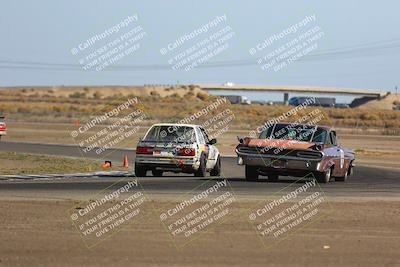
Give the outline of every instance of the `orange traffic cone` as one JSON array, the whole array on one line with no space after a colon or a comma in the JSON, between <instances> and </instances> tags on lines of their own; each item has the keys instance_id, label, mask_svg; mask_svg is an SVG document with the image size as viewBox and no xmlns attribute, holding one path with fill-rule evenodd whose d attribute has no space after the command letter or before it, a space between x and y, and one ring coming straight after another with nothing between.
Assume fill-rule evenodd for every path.
<instances>
[{"instance_id":1,"label":"orange traffic cone","mask_svg":"<svg viewBox=\"0 0 400 267\"><path fill-rule=\"evenodd\" d=\"M128 168L129 166L128 158L126 154L123 161L123 167Z\"/></svg>"},{"instance_id":2,"label":"orange traffic cone","mask_svg":"<svg viewBox=\"0 0 400 267\"><path fill-rule=\"evenodd\" d=\"M111 166L111 161L105 161L105 162L102 167L105 169L110 168L111 168L112 164Z\"/></svg>"}]
</instances>

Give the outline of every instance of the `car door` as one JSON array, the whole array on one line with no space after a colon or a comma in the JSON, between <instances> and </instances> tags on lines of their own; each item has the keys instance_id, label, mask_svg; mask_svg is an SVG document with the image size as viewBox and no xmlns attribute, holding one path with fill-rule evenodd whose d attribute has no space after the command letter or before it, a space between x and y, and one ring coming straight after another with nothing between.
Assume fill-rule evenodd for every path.
<instances>
[{"instance_id":1,"label":"car door","mask_svg":"<svg viewBox=\"0 0 400 267\"><path fill-rule=\"evenodd\" d=\"M323 149L325 161L324 159L324 165L323 169L325 170L329 167L336 164L337 156L338 156L338 152L335 146L334 145L331 134L331 131L326 131L326 133L324 143L324 149Z\"/></svg>"},{"instance_id":2,"label":"car door","mask_svg":"<svg viewBox=\"0 0 400 267\"><path fill-rule=\"evenodd\" d=\"M342 177L348 172L351 162L354 158L353 154L347 149L343 147L342 146L338 140L336 134L337 133L334 133L334 137L337 144L337 147L340 152L340 158L339 163L340 169L340 173L337 174L337 176Z\"/></svg>"},{"instance_id":3,"label":"car door","mask_svg":"<svg viewBox=\"0 0 400 267\"><path fill-rule=\"evenodd\" d=\"M201 130L200 131L200 127L196 126L195 129L197 137L197 142L199 149L199 151L205 154L208 159L208 147L206 146L206 142L203 134Z\"/></svg>"},{"instance_id":4,"label":"car door","mask_svg":"<svg viewBox=\"0 0 400 267\"><path fill-rule=\"evenodd\" d=\"M209 144L210 139L209 139L208 135L205 130L201 127L199 127L201 133L205 141L206 149L208 153L207 154L207 169L212 169L216 163L218 151L216 147L213 145Z\"/></svg>"},{"instance_id":5,"label":"car door","mask_svg":"<svg viewBox=\"0 0 400 267\"><path fill-rule=\"evenodd\" d=\"M338 144L335 131L331 131L329 137L330 137L330 141L332 145L334 157L333 159L334 165L332 176L342 176L344 168L344 152Z\"/></svg>"}]
</instances>

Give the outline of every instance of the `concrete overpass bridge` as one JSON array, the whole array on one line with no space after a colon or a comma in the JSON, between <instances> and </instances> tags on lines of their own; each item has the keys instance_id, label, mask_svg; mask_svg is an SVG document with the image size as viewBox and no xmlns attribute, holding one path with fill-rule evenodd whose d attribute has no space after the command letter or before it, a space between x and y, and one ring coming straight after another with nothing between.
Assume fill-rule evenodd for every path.
<instances>
[{"instance_id":1,"label":"concrete overpass bridge","mask_svg":"<svg viewBox=\"0 0 400 267\"><path fill-rule=\"evenodd\" d=\"M338 88L334 87L319 87L297 86L273 86L251 85L232 85L210 84L198 84L202 89L207 91L211 90L220 91L242 91L265 92L282 92L284 95L284 102L287 102L289 97L289 93L299 93L320 94L343 95L348 95L355 96L380 98L385 96L389 94L389 92L365 89Z\"/></svg>"}]
</instances>

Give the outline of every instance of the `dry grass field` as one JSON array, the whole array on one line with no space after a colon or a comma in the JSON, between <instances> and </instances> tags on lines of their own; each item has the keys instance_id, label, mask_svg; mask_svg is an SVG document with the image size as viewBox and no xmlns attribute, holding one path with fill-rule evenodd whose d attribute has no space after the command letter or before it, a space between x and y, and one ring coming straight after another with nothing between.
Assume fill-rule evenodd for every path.
<instances>
[{"instance_id":1,"label":"dry grass field","mask_svg":"<svg viewBox=\"0 0 400 267\"><path fill-rule=\"evenodd\" d=\"M8 121L45 122L70 122L88 119L124 102L131 97L138 96L148 116L145 123L150 124L156 121L177 121L193 114L215 101L217 97L209 95L196 86L182 86L175 87L72 87L4 88L0 90L0 112L7 116ZM380 110L376 103L371 108L342 109L320 108L323 117L320 123L331 126L373 130L378 130L383 134L399 134L400 124L400 112L391 110ZM235 114L235 120L231 122L230 127L237 129L252 129L275 117L282 115L294 107L279 105L272 106L254 105L234 105L226 104L210 112L207 117L200 118L199 122L228 108ZM308 114L318 108L310 107L299 111L296 115L290 116L287 121L295 121Z\"/></svg>"}]
</instances>

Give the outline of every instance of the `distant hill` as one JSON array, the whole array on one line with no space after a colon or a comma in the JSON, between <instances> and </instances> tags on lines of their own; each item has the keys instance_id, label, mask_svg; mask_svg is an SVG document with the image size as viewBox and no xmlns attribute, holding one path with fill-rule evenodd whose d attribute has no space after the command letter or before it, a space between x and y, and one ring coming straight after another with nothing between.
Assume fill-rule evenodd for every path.
<instances>
[{"instance_id":1,"label":"distant hill","mask_svg":"<svg viewBox=\"0 0 400 267\"><path fill-rule=\"evenodd\" d=\"M176 95L183 97L189 93L195 95L199 93L204 94L208 94L197 86L193 85L174 86L151 85L147 86L68 86L46 87L9 87L1 88L1 95L30 96L40 96L63 97L81 97L102 99L117 96L126 96L130 95L139 96L157 96L164 97Z\"/></svg>"}]
</instances>

